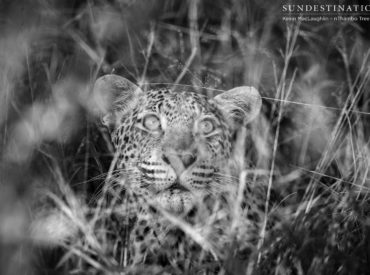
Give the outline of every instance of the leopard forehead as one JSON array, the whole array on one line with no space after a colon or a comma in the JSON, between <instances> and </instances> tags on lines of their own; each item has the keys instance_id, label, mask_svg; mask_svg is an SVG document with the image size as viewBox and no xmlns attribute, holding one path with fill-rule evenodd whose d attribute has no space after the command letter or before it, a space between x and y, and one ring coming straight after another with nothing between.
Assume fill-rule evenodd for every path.
<instances>
[{"instance_id":1,"label":"leopard forehead","mask_svg":"<svg viewBox=\"0 0 370 275\"><path fill-rule=\"evenodd\" d=\"M151 90L146 93L143 99L143 104L141 104L139 111L144 111L161 112L171 121L177 118L183 118L190 114L193 117L200 114L201 112L206 113L215 113L217 110L208 100L205 96L194 92L184 91L174 91L170 89L159 89L157 90Z\"/></svg>"},{"instance_id":2,"label":"leopard forehead","mask_svg":"<svg viewBox=\"0 0 370 275\"><path fill-rule=\"evenodd\" d=\"M134 127L137 122L141 122L142 114L153 113L162 115L165 119L169 127L176 128L181 128L187 130L196 119L202 116L211 116L217 120L219 128L224 132L229 132L229 126L227 121L221 111L216 106L216 105L205 96L195 92L183 91L174 91L170 89L158 89L154 90L150 90L143 94L134 109L122 116L120 123L112 134L113 141L119 146L119 143L140 142L140 137L145 136L146 140L151 138L147 135ZM137 132L135 138L129 138L133 132ZM147 144L143 143L144 147Z\"/></svg>"}]
</instances>

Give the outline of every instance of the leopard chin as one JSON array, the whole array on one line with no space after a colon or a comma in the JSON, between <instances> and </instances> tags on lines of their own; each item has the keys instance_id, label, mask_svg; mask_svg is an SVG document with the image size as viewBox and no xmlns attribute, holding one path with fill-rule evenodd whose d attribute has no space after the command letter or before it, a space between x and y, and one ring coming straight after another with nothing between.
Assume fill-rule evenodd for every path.
<instances>
[{"instance_id":1,"label":"leopard chin","mask_svg":"<svg viewBox=\"0 0 370 275\"><path fill-rule=\"evenodd\" d=\"M155 204L163 209L172 213L179 214L185 214L189 212L193 207L195 203L195 199L193 195L190 191L175 189L171 189L164 191L157 195L155 199Z\"/></svg>"}]
</instances>

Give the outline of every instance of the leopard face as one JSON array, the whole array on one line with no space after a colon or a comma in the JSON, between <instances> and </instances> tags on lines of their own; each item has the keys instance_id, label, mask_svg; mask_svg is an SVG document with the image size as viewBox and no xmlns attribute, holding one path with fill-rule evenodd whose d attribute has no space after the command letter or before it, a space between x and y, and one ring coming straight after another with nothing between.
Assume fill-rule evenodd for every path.
<instances>
[{"instance_id":1,"label":"leopard face","mask_svg":"<svg viewBox=\"0 0 370 275\"><path fill-rule=\"evenodd\" d=\"M136 192L144 195L155 205L175 213L187 212L195 205L202 202L206 195L221 191L225 186L222 177L226 172L232 151L232 138L237 128L251 119L258 113L261 106L261 99L257 91L250 87L239 87L209 99L202 95L189 91L175 91L171 89L157 89L144 92L126 79L115 75L106 75L97 80L94 90L94 95L101 103L101 111L104 123L110 130L112 141L116 150L117 160L116 166L122 177L121 183L130 185Z\"/></svg>"}]
</instances>

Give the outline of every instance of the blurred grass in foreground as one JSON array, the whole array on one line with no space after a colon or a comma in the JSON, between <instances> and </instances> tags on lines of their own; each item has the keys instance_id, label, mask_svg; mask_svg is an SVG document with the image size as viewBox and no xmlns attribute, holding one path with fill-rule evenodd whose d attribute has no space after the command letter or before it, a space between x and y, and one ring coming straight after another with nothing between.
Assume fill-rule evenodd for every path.
<instances>
[{"instance_id":1,"label":"blurred grass in foreground","mask_svg":"<svg viewBox=\"0 0 370 275\"><path fill-rule=\"evenodd\" d=\"M369 78L369 39L366 26L355 23L307 23L288 25L281 20L280 3L275 1L138 1L33 1L1 2L0 75L1 169L0 202L0 258L1 274L56 274L57 270L61 274L152 273L287 274L365 274L369 268L369 218L368 214L370 109ZM210 237L210 244L216 247L228 244L229 255L217 259L185 254L176 255L167 263L155 262L150 265L124 266L124 245L117 248L118 239L108 240L106 231L94 231L102 225L83 220L97 212L88 203L101 188L107 175L111 159L111 151L104 134L96 126L96 109L90 95L91 85L98 75L112 72L122 75L137 83L190 85L209 95L240 85L252 85L258 88L264 99L262 114L248 129L246 147L239 157L249 173L261 175L277 197L274 208L267 210L266 214L279 216L279 223L272 229L266 228L261 234L263 242L246 257L233 257L243 244L243 235L237 244L226 236L218 242ZM46 205L57 204L71 219L71 225L80 228L81 240L58 251L39 251L29 237L28 223L37 213L31 211L38 203ZM197 230L176 224L190 235L189 243L198 238ZM57 196L40 196L37 191L46 188ZM210 222L204 230L212 232L215 225Z\"/></svg>"}]
</instances>

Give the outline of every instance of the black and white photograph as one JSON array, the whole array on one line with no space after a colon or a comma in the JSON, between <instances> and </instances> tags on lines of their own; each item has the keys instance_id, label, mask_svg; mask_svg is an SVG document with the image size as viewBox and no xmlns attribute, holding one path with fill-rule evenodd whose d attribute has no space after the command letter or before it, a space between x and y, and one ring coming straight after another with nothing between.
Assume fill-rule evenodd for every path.
<instances>
[{"instance_id":1,"label":"black and white photograph","mask_svg":"<svg viewBox=\"0 0 370 275\"><path fill-rule=\"evenodd\" d=\"M370 0L32 0L0 0L0 274L5 275L173 275L286 275L345 275L370 274Z\"/></svg>"}]
</instances>

